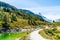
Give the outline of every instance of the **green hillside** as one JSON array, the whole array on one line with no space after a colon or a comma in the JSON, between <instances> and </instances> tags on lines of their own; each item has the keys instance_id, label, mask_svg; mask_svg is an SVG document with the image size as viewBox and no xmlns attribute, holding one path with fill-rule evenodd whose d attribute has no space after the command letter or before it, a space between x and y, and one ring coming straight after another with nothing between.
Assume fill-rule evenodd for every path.
<instances>
[{"instance_id":1,"label":"green hillside","mask_svg":"<svg viewBox=\"0 0 60 40\"><path fill-rule=\"evenodd\" d=\"M23 28L32 28L36 27L40 25L45 25L46 23L46 21L40 16L36 14L35 14L28 10L18 9L15 7L3 2L0 2L0 28L4 28L4 32L5 31L12 28L16 27ZM2 5L1 6L1 4L2 4Z\"/></svg>"}]
</instances>

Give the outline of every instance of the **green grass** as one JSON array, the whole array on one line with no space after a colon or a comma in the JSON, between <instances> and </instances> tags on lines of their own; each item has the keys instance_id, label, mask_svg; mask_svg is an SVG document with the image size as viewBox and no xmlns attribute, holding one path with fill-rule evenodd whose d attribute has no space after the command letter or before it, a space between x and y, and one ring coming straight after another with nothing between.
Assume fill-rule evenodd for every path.
<instances>
[{"instance_id":1,"label":"green grass","mask_svg":"<svg viewBox=\"0 0 60 40\"><path fill-rule=\"evenodd\" d=\"M54 22L53 25L58 26L60 26L60 22Z\"/></svg>"},{"instance_id":2,"label":"green grass","mask_svg":"<svg viewBox=\"0 0 60 40\"><path fill-rule=\"evenodd\" d=\"M58 30L53 29L55 30L52 29L44 29L46 30L41 30L39 33L40 35L47 39L50 39L53 40L51 39L58 40L60 39L60 31Z\"/></svg>"},{"instance_id":3,"label":"green grass","mask_svg":"<svg viewBox=\"0 0 60 40\"><path fill-rule=\"evenodd\" d=\"M48 39L52 38L46 34L44 30L41 30L39 33L40 35L47 39Z\"/></svg>"},{"instance_id":4,"label":"green grass","mask_svg":"<svg viewBox=\"0 0 60 40\"><path fill-rule=\"evenodd\" d=\"M17 32L15 33L1 33L0 36L0 40L14 40L19 37L22 37L28 34L25 32Z\"/></svg>"}]
</instances>

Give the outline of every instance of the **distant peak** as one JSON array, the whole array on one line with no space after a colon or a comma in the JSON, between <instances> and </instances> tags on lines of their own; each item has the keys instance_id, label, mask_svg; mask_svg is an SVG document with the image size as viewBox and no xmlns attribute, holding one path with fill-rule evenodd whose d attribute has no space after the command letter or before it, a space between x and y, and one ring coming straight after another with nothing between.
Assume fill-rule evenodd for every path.
<instances>
[{"instance_id":1,"label":"distant peak","mask_svg":"<svg viewBox=\"0 0 60 40\"><path fill-rule=\"evenodd\" d=\"M17 8L7 3L3 2L0 1L0 7L9 8L11 8L13 10L17 9Z\"/></svg>"}]
</instances>

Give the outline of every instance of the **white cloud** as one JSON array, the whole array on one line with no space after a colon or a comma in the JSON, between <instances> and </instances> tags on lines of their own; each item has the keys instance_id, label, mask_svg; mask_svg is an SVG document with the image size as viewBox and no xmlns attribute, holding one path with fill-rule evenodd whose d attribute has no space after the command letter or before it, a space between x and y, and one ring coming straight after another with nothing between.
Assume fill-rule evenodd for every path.
<instances>
[{"instance_id":1,"label":"white cloud","mask_svg":"<svg viewBox=\"0 0 60 40\"><path fill-rule=\"evenodd\" d=\"M55 20L53 19L57 19L60 18L60 6L54 6L52 7L47 7L43 9L42 8L42 12L47 18Z\"/></svg>"},{"instance_id":2,"label":"white cloud","mask_svg":"<svg viewBox=\"0 0 60 40\"><path fill-rule=\"evenodd\" d=\"M36 14L40 13L39 12L43 15L49 19L55 20L56 19L60 19L60 6L53 6L49 7L36 7L32 8L34 7L30 8L22 8L24 9L28 9L32 11Z\"/></svg>"}]
</instances>

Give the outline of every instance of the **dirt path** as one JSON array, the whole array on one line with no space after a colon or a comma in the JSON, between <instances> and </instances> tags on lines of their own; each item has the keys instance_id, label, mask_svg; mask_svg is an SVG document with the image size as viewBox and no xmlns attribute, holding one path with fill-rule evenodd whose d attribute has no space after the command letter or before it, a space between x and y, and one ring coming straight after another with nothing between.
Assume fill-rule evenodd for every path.
<instances>
[{"instance_id":1,"label":"dirt path","mask_svg":"<svg viewBox=\"0 0 60 40\"><path fill-rule=\"evenodd\" d=\"M30 34L30 40L47 40L45 39L40 35L37 33L41 30L43 29L41 29L36 31L35 31L31 33Z\"/></svg>"}]
</instances>

